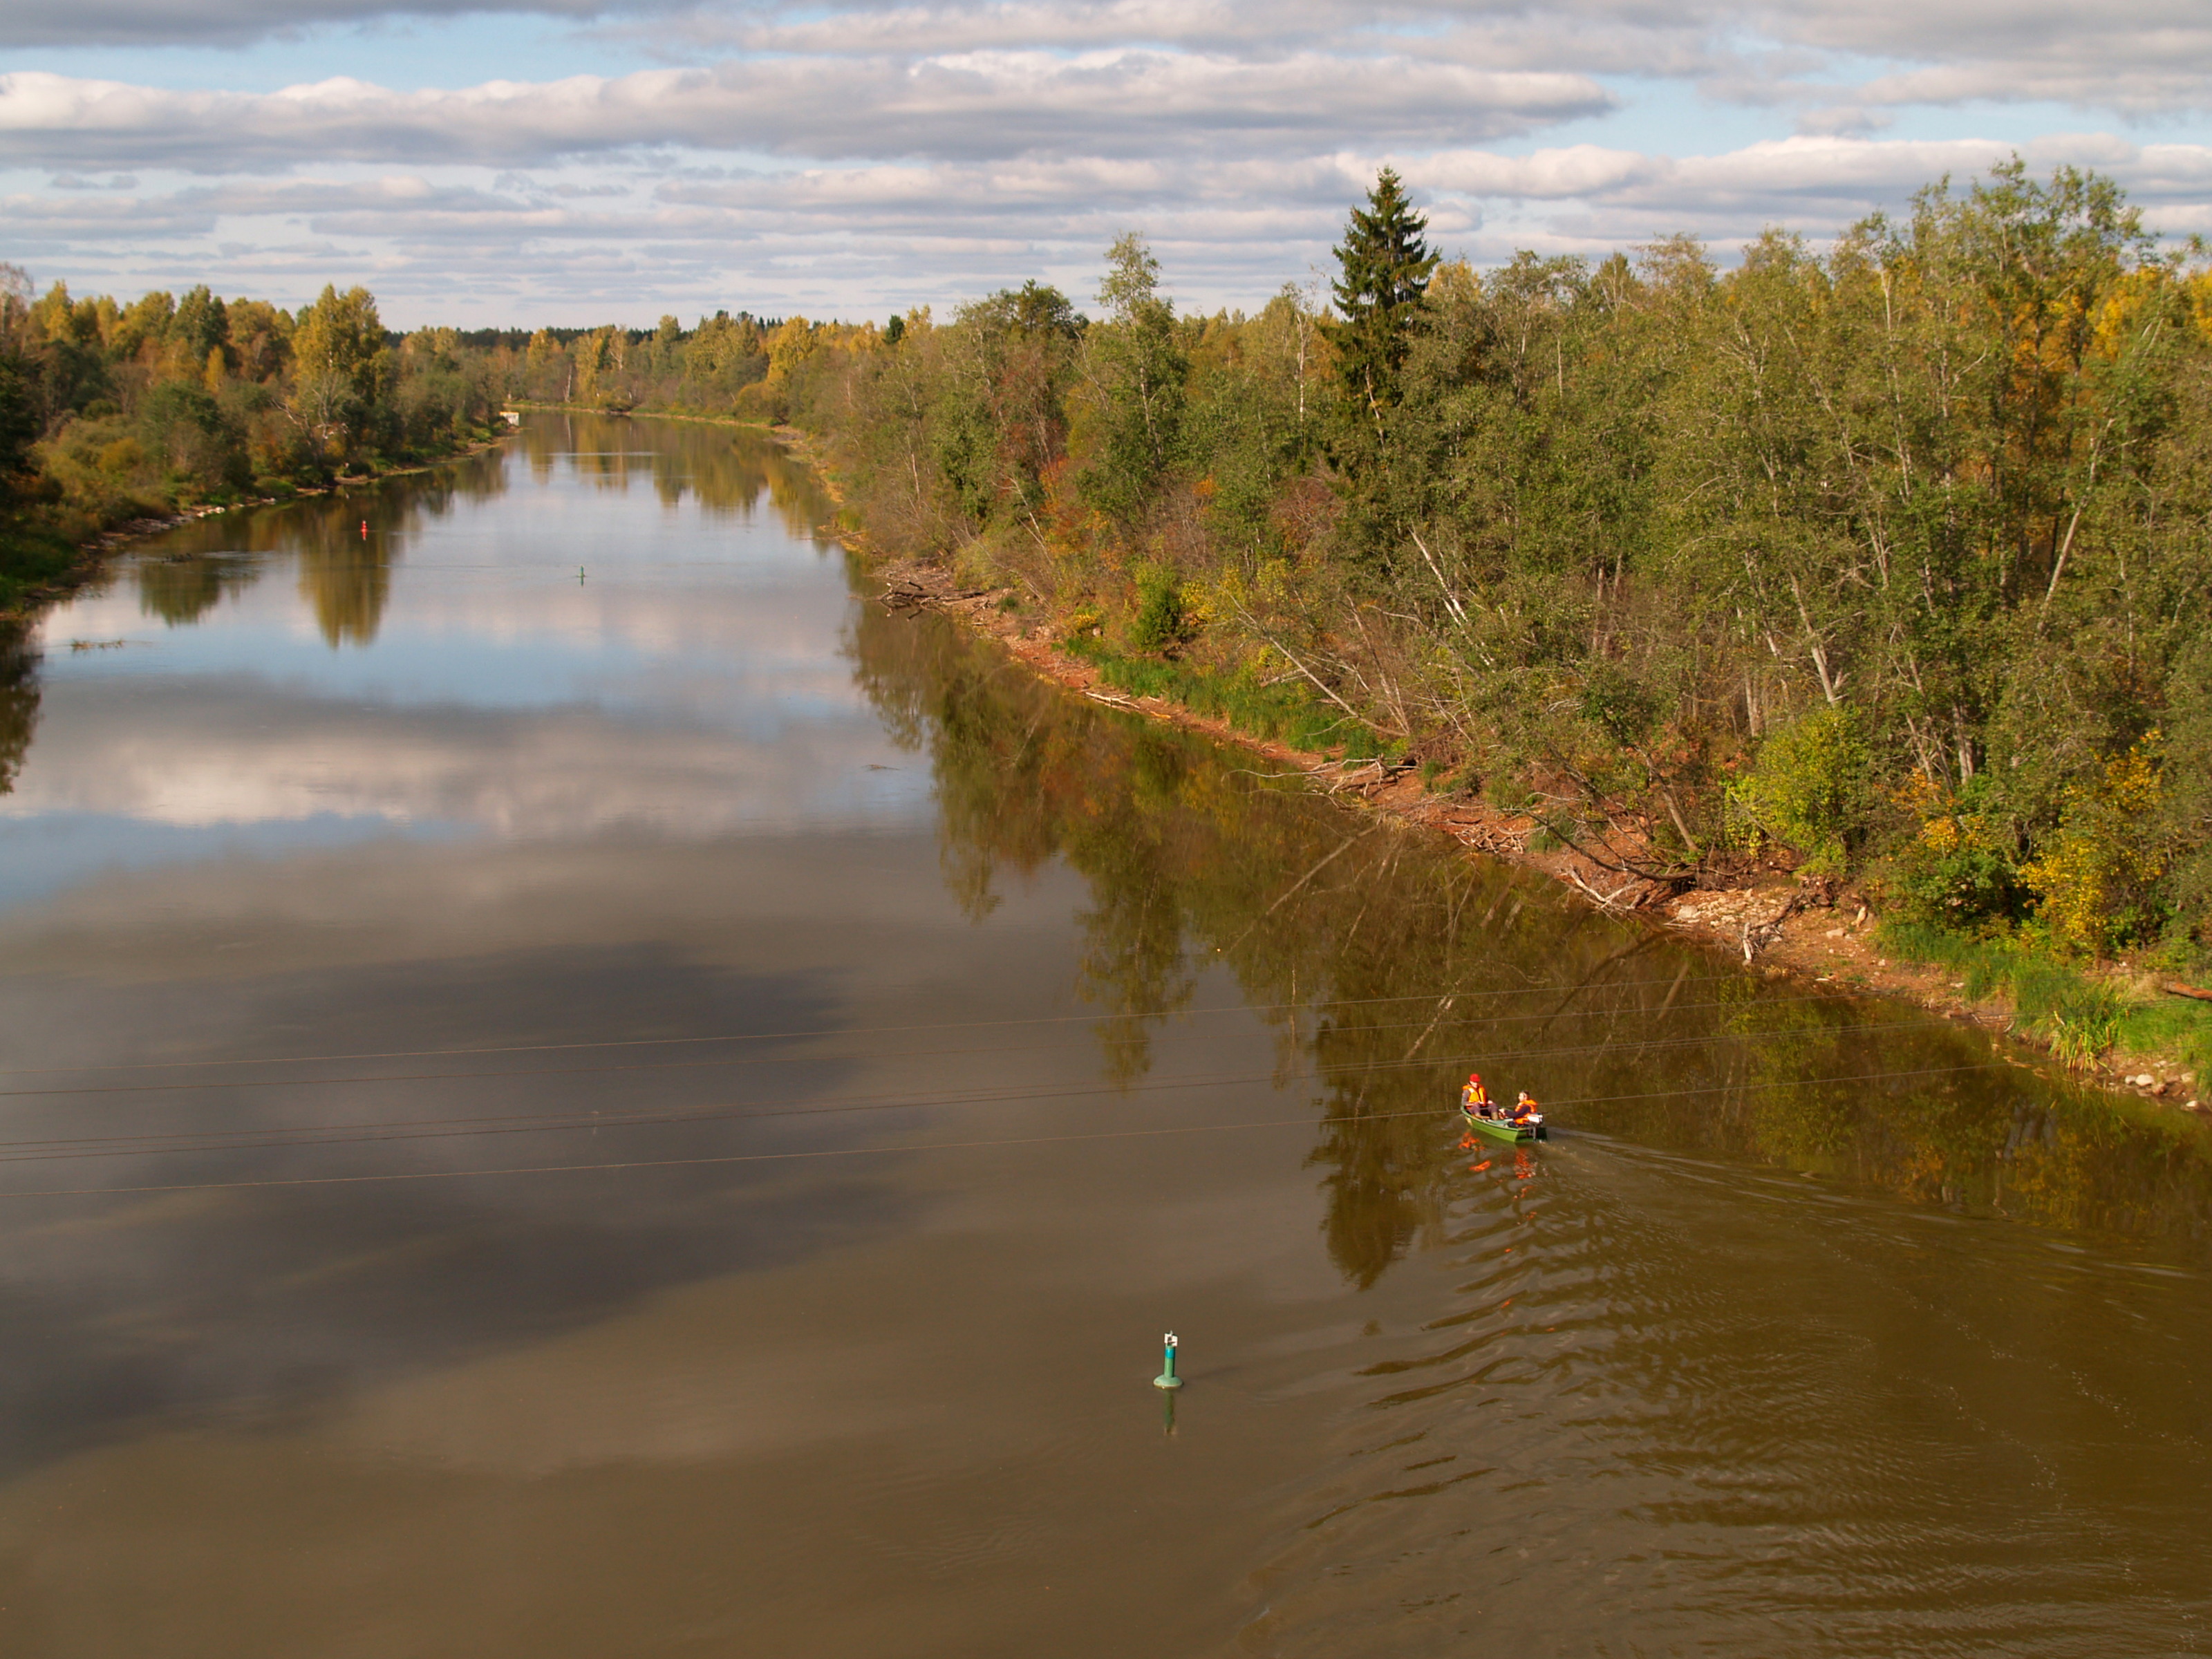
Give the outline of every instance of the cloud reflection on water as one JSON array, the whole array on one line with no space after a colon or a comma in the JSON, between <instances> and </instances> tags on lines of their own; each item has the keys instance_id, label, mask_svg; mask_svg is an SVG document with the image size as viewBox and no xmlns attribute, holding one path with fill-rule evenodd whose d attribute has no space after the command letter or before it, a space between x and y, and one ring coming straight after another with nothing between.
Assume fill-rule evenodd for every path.
<instances>
[{"instance_id":1,"label":"cloud reflection on water","mask_svg":"<svg viewBox=\"0 0 2212 1659\"><path fill-rule=\"evenodd\" d=\"M55 611L40 629L50 652L44 687L28 646L11 656L13 689L0 708L0 752L24 757L0 814L15 850L2 899L60 890L104 866L159 864L161 826L178 831L171 857L277 849L291 825L301 847L389 835L570 840L627 830L699 839L793 827L913 824L924 809L921 779L903 769L836 648L848 598L836 567L789 556L827 510L818 493L771 444L728 429L568 417L533 421L511 450L357 498L331 498L191 526L150 546L117 581ZM664 511L639 518L630 493L650 487ZM125 649L61 653L70 641L113 641ZM31 715L43 702L46 740L30 744ZM597 567L599 585L568 574Z\"/></svg>"}]
</instances>

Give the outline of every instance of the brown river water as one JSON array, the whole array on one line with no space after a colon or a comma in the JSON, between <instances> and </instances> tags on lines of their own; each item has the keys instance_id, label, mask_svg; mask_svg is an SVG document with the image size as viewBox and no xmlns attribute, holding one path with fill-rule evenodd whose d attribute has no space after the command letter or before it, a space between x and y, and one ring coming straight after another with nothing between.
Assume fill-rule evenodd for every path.
<instances>
[{"instance_id":1,"label":"brown river water","mask_svg":"<svg viewBox=\"0 0 2212 1659\"><path fill-rule=\"evenodd\" d=\"M0 1650L21 1659L663 1656L2169 1655L2212 1649L2212 1160L2201 1125L2069 1086L2036 1059L1915 1010L1822 996L1592 914L1542 881L1340 810L1231 753L1046 687L933 617L893 617L868 602L808 475L754 437L699 425L536 416L504 450L370 490L198 523L153 541L0 657ZM1547 1102L1558 1133L1534 1148L1464 1147L1452 1103L1471 1068ZM1152 1387L1171 1328L1188 1388Z\"/></svg>"}]
</instances>

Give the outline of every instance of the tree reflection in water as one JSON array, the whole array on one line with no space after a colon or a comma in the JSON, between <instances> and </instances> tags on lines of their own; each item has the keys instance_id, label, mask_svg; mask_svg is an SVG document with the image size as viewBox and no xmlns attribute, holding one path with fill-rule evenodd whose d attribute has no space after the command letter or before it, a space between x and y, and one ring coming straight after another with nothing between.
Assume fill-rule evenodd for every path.
<instances>
[{"instance_id":1,"label":"tree reflection in water","mask_svg":"<svg viewBox=\"0 0 2212 1659\"><path fill-rule=\"evenodd\" d=\"M276 507L201 520L171 532L129 568L143 612L173 625L189 625L265 574L272 556L295 556L300 591L331 648L374 642L389 603L393 565L427 523L446 517L458 501L481 501L507 491L507 457L489 453L379 484L374 490L310 498ZM562 466L610 492L648 486L670 509L691 500L711 516L750 519L764 499L787 532L823 549L830 544L824 526L836 509L816 476L765 433L704 423L655 422L649 447L635 436L635 426L616 417L580 415L531 422L515 441L525 465L542 482Z\"/></svg>"},{"instance_id":2,"label":"tree reflection in water","mask_svg":"<svg viewBox=\"0 0 2212 1659\"><path fill-rule=\"evenodd\" d=\"M788 534L822 548L830 544L823 526L836 508L817 476L763 430L700 422L577 413L530 421L516 441L534 477L549 480L563 464L601 489L623 494L636 485L648 485L665 506L672 509L690 499L709 515L751 519L763 496Z\"/></svg>"},{"instance_id":3,"label":"tree reflection in water","mask_svg":"<svg viewBox=\"0 0 2212 1659\"><path fill-rule=\"evenodd\" d=\"M311 605L320 634L334 649L349 641L363 647L374 641L389 595L391 553L388 547L364 542L354 546L342 540L334 546L303 547L300 553L299 581L301 596Z\"/></svg>"},{"instance_id":4,"label":"tree reflection in water","mask_svg":"<svg viewBox=\"0 0 2212 1659\"><path fill-rule=\"evenodd\" d=\"M258 566L251 560L222 553L179 553L143 560L134 567L133 576L143 613L173 626L190 624L213 610L222 599L252 585L260 574Z\"/></svg>"},{"instance_id":5,"label":"tree reflection in water","mask_svg":"<svg viewBox=\"0 0 2212 1659\"><path fill-rule=\"evenodd\" d=\"M0 795L10 792L36 727L40 700L37 673L39 656L30 640L28 629L21 624L0 623Z\"/></svg>"},{"instance_id":6,"label":"tree reflection in water","mask_svg":"<svg viewBox=\"0 0 2212 1659\"><path fill-rule=\"evenodd\" d=\"M390 600L393 565L427 523L447 517L457 503L483 501L507 492L508 456L491 451L354 494L342 493L197 520L165 533L123 568L145 615L173 627L190 626L261 579L283 558L295 558L300 590L331 648L374 641ZM671 508L690 499L710 515L750 519L764 499L788 532L824 550L834 544L827 526L836 507L814 473L764 433L704 423L657 422L651 449L623 447L625 423L607 416L577 416L558 422L532 422L515 441L532 472L543 478L563 463L613 490L647 483ZM39 657L27 629L0 629L0 793L10 789L34 733L40 704Z\"/></svg>"},{"instance_id":7,"label":"tree reflection in water","mask_svg":"<svg viewBox=\"0 0 2212 1659\"><path fill-rule=\"evenodd\" d=\"M859 683L902 744L927 756L937 788L945 882L969 916L988 916L1003 882L1062 860L1088 882L1079 991L1100 1009L1103 1071L1125 1086L1148 1072L1153 1034L1190 1006L1205 969L1221 964L1279 1032L1279 1075L1316 1080L1326 1241L1346 1278L1365 1286L1423 1237L1440 1237L1445 1197L1465 1161L1454 1105L1458 1081L1477 1068L1504 1091L1528 1087L1566 1125L1734 1163L1776 1164L1926 1202L2043 1223L2203 1237L2212 1219L2212 1163L2201 1123L2073 1085L1918 1010L1848 1001L1763 977L1589 909L1540 878L1464 857L1417 831L1346 811L1198 738L1089 708L935 617L902 618L861 606L848 644Z\"/></svg>"}]
</instances>

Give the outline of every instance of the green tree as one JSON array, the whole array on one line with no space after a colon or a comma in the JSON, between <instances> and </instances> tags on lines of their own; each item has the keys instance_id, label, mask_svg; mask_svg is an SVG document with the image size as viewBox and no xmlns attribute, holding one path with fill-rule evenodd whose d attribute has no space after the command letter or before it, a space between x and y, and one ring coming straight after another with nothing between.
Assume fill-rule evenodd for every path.
<instances>
[{"instance_id":1,"label":"green tree","mask_svg":"<svg viewBox=\"0 0 2212 1659\"><path fill-rule=\"evenodd\" d=\"M293 319L285 311L265 301L240 299L226 307L231 359L238 374L258 384L275 380L289 361Z\"/></svg>"},{"instance_id":2,"label":"green tree","mask_svg":"<svg viewBox=\"0 0 2212 1659\"><path fill-rule=\"evenodd\" d=\"M215 397L198 384L177 380L161 384L147 394L140 407L137 426L145 448L165 477L189 493L202 494L227 487L243 488L252 477L240 437Z\"/></svg>"},{"instance_id":3,"label":"green tree","mask_svg":"<svg viewBox=\"0 0 2212 1659\"><path fill-rule=\"evenodd\" d=\"M3 517L20 492L28 488L33 445L40 434L40 424L35 392L19 360L12 352L0 352L0 517Z\"/></svg>"},{"instance_id":4,"label":"green tree","mask_svg":"<svg viewBox=\"0 0 2212 1659\"><path fill-rule=\"evenodd\" d=\"M1043 474L1063 457L1066 423L1065 400L1068 369L1085 323L1058 289L1032 282L962 307L945 346L945 367L930 423L939 473L969 526L1017 525L1035 539L1042 539Z\"/></svg>"},{"instance_id":5,"label":"green tree","mask_svg":"<svg viewBox=\"0 0 2212 1659\"><path fill-rule=\"evenodd\" d=\"M195 371L206 362L211 351L226 350L229 344L229 321L225 303L204 283L188 291L179 304L168 327L170 343Z\"/></svg>"},{"instance_id":6,"label":"green tree","mask_svg":"<svg viewBox=\"0 0 2212 1659\"><path fill-rule=\"evenodd\" d=\"M1084 500L1109 518L1125 524L1136 520L1168 471L1180 444L1189 363L1178 342L1172 303L1158 293L1159 264L1139 234L1129 233L1113 244L1097 298L1109 314L1106 323L1086 331L1085 337L1098 416L1096 451L1081 477Z\"/></svg>"},{"instance_id":7,"label":"green tree","mask_svg":"<svg viewBox=\"0 0 2212 1659\"><path fill-rule=\"evenodd\" d=\"M1364 206L1352 209L1343 242L1334 250L1341 271L1331 288L1340 315L1329 331L1335 355L1339 390L1330 452L1347 508L1338 534L1343 548L1386 584L1419 507L1405 498L1413 477L1394 442L1393 421L1401 403L1401 377L1413 340L1417 312L1437 261L1425 242L1425 219L1413 210L1395 171L1385 167Z\"/></svg>"},{"instance_id":8,"label":"green tree","mask_svg":"<svg viewBox=\"0 0 2212 1659\"><path fill-rule=\"evenodd\" d=\"M118 359L127 361L146 355L156 355L166 343L176 307L173 296L166 291L149 291L120 313L109 343Z\"/></svg>"},{"instance_id":9,"label":"green tree","mask_svg":"<svg viewBox=\"0 0 2212 1659\"><path fill-rule=\"evenodd\" d=\"M2212 270L2153 242L2112 182L2064 170L2039 181L2011 161L1960 190L1941 184L1822 246L1773 231L1724 269L1686 236L1587 261L1524 253L1488 270L1437 264L1401 182L1385 173L1348 221L1330 323L1290 292L1255 315L1176 316L1141 240L1115 245L1095 326L1037 284L994 295L938 327L924 313L787 377L792 418L820 430L884 545L960 560L966 577L1013 586L1034 622L1173 655L1177 695L1326 710L1305 732L1403 737L1428 773L1518 809L1540 793L1565 834L1660 842L1675 877L1753 822L1812 860L1879 877L1940 917L2026 921L2030 893L2072 895L2084 942L2212 949L2204 616L2212 607ZM2160 853L2113 879L2086 857L2117 833L2082 805L2157 730L2159 793L2140 809ZM730 380L760 371L756 324L717 323ZM703 323L684 372L701 385L711 355ZM74 340L79 302L57 296L51 317Z\"/></svg>"},{"instance_id":10,"label":"green tree","mask_svg":"<svg viewBox=\"0 0 2212 1659\"><path fill-rule=\"evenodd\" d=\"M1331 285L1341 320L1334 331L1341 382L1356 418L1382 428L1385 412L1397 403L1398 377L1407 351L1412 320L1438 260L1425 244L1426 217L1415 211L1396 173L1387 167L1381 171L1364 206L1352 209L1343 241L1334 249L1342 273Z\"/></svg>"}]
</instances>

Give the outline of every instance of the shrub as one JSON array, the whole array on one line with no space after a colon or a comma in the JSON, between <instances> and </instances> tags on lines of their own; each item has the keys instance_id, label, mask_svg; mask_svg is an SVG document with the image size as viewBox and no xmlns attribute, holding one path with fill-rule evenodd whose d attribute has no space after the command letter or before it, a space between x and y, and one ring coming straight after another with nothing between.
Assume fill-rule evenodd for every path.
<instances>
[{"instance_id":1,"label":"shrub","mask_svg":"<svg viewBox=\"0 0 2212 1659\"><path fill-rule=\"evenodd\" d=\"M1617 744L1631 744L1642 738L1657 716L1658 702L1650 689L1613 663L1600 661L1593 665L1585 677L1580 697L1581 713Z\"/></svg>"},{"instance_id":2,"label":"shrub","mask_svg":"<svg viewBox=\"0 0 2212 1659\"><path fill-rule=\"evenodd\" d=\"M1507 757L1485 775L1480 786L1480 792L1486 803L1501 812L1519 813L1526 811L1536 798L1521 774L1521 764L1517 757Z\"/></svg>"},{"instance_id":3,"label":"shrub","mask_svg":"<svg viewBox=\"0 0 2212 1659\"><path fill-rule=\"evenodd\" d=\"M57 435L40 446L40 469L58 489L66 529L86 530L166 505L150 473L144 449L134 431L119 417L93 419L80 417L69 421Z\"/></svg>"},{"instance_id":4,"label":"shrub","mask_svg":"<svg viewBox=\"0 0 2212 1659\"><path fill-rule=\"evenodd\" d=\"M772 384L763 380L740 388L732 403L733 417L741 422L781 424L789 418L790 406L787 386L781 381Z\"/></svg>"},{"instance_id":5,"label":"shrub","mask_svg":"<svg viewBox=\"0 0 2212 1659\"><path fill-rule=\"evenodd\" d=\"M2157 936L2166 916L2157 905L2154 890L2169 859L2159 830L2163 788L2156 757L2159 734L2154 731L2124 756L2107 763L2100 782L2070 793L2063 822L2042 855L2021 870L2022 880L2039 896L2038 916L2058 946L2102 957L2117 946Z\"/></svg>"},{"instance_id":6,"label":"shrub","mask_svg":"<svg viewBox=\"0 0 2212 1659\"><path fill-rule=\"evenodd\" d=\"M1760 748L1752 775L1730 789L1730 799L1762 831L1805 855L1809 868L1841 873L1871 817L1871 757L1850 710L1829 705L1776 732Z\"/></svg>"},{"instance_id":7,"label":"shrub","mask_svg":"<svg viewBox=\"0 0 2212 1659\"><path fill-rule=\"evenodd\" d=\"M137 432L165 482L196 494L246 486L252 472L240 437L215 396L198 385L170 380L155 387L141 403Z\"/></svg>"},{"instance_id":8,"label":"shrub","mask_svg":"<svg viewBox=\"0 0 2212 1659\"><path fill-rule=\"evenodd\" d=\"M1950 927L1966 927L2019 916L2027 896L2017 864L2015 839L1990 808L1991 792L1986 777L1978 777L1953 796L1917 773L1896 798L1896 804L1911 813L1917 824L1911 838L1896 853L1883 872L1885 896L1898 911L1911 919Z\"/></svg>"},{"instance_id":9,"label":"shrub","mask_svg":"<svg viewBox=\"0 0 2212 1659\"><path fill-rule=\"evenodd\" d=\"M1170 573L1149 570L1139 574L1138 604L1129 627L1129 644L1137 652L1172 656L1194 635L1195 630L1181 586Z\"/></svg>"}]
</instances>

